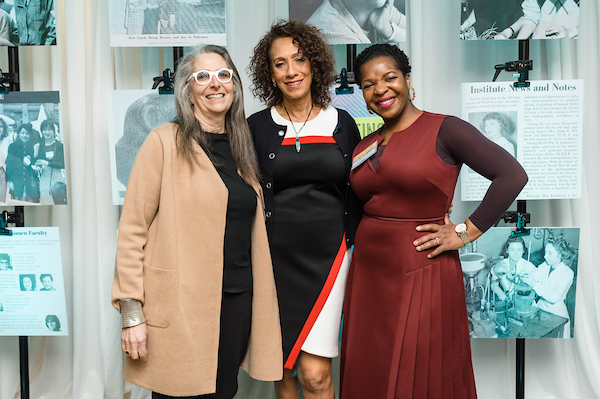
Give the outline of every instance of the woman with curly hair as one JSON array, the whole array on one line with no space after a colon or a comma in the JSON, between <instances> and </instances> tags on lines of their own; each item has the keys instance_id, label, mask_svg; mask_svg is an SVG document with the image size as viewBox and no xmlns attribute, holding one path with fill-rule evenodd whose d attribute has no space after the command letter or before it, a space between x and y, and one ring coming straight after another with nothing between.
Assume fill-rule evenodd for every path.
<instances>
[{"instance_id":1,"label":"woman with curly hair","mask_svg":"<svg viewBox=\"0 0 600 399\"><path fill-rule=\"evenodd\" d=\"M338 356L338 342L341 313L350 253L361 206L350 188L348 178L351 166L351 154L359 139L358 129L348 113L328 105L330 101L329 86L334 83L333 57L319 29L297 21L277 21L255 47L249 68L253 81L253 93L269 107L251 116L248 120L255 142L265 195L267 224L280 309L284 356L284 378L277 385L278 398L299 398L298 382L305 398L334 398L334 388L331 376L331 358Z\"/></svg>"}]
</instances>

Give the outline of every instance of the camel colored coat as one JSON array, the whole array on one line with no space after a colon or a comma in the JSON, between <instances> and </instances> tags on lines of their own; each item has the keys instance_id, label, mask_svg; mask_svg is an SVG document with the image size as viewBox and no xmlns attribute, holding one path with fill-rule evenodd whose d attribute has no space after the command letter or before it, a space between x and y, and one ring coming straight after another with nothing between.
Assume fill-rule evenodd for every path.
<instances>
[{"instance_id":1,"label":"camel colored coat","mask_svg":"<svg viewBox=\"0 0 600 399\"><path fill-rule=\"evenodd\" d=\"M169 396L192 396L215 392L218 354L223 266L223 250L228 192L217 171L199 145L193 141L200 167L193 165L176 153L176 124L165 124L155 129L141 146L131 172L120 222L115 275L112 292L113 305L118 309L118 301L130 298L141 301L148 326L147 363L126 358L124 378L137 385ZM256 183L257 207L252 229L251 252L253 283L252 318L249 346L242 367L255 379L271 381L281 379L283 367L279 314L262 204L258 194L260 189Z\"/></svg>"}]
</instances>

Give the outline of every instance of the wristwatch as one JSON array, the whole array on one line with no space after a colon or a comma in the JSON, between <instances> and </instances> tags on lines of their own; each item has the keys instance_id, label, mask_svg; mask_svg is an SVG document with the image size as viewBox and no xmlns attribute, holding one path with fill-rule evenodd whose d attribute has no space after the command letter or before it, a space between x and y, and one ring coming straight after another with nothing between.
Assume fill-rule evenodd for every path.
<instances>
[{"instance_id":1,"label":"wristwatch","mask_svg":"<svg viewBox=\"0 0 600 399\"><path fill-rule=\"evenodd\" d=\"M461 223L455 226L455 231L459 237L463 242L465 246L469 244L471 244L471 242L467 234L467 227L465 223Z\"/></svg>"}]
</instances>

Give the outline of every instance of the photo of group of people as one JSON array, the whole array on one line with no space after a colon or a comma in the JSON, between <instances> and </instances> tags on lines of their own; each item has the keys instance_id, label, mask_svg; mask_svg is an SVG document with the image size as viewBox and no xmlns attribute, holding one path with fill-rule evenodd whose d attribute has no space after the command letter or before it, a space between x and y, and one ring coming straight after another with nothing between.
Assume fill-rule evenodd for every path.
<instances>
[{"instance_id":1,"label":"photo of group of people","mask_svg":"<svg viewBox=\"0 0 600 399\"><path fill-rule=\"evenodd\" d=\"M574 39L578 37L579 15L579 6L580 0L524 0L506 1L470 0L461 0L461 22L460 37L464 40L481 40L494 39L498 40L515 39L521 40L530 39L554 39L569 38Z\"/></svg>"},{"instance_id":2,"label":"photo of group of people","mask_svg":"<svg viewBox=\"0 0 600 399\"><path fill-rule=\"evenodd\" d=\"M180 46L193 45L201 43L226 44L225 0L109 0L109 14L111 38L111 46L116 47L139 46L175 45Z\"/></svg>"},{"instance_id":3,"label":"photo of group of people","mask_svg":"<svg viewBox=\"0 0 600 399\"><path fill-rule=\"evenodd\" d=\"M484 338L571 338L573 332L575 312L576 282L578 260L579 228L533 228L523 235L514 235L510 228L492 228L472 244L472 248L464 247L460 256L462 267L470 329L473 337Z\"/></svg>"},{"instance_id":4,"label":"photo of group of people","mask_svg":"<svg viewBox=\"0 0 600 399\"><path fill-rule=\"evenodd\" d=\"M0 204L15 205L59 205L67 203L64 145L60 122L60 105L58 92L15 92L4 95L0 100Z\"/></svg>"},{"instance_id":5,"label":"photo of group of people","mask_svg":"<svg viewBox=\"0 0 600 399\"><path fill-rule=\"evenodd\" d=\"M24 228L14 227L12 236L0 236L0 336L9 335L37 336L42 335L68 335L68 330L66 322L66 312L65 293L60 252L60 242L58 234L58 228Z\"/></svg>"},{"instance_id":6,"label":"photo of group of people","mask_svg":"<svg viewBox=\"0 0 600 399\"><path fill-rule=\"evenodd\" d=\"M56 30L54 0L0 0L0 46L56 45Z\"/></svg>"}]
</instances>

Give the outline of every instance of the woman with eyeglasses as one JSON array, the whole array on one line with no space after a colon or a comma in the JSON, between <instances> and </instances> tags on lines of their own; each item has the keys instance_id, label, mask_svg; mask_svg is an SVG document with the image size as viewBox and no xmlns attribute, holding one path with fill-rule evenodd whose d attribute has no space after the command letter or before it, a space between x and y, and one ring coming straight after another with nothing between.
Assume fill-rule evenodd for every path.
<instances>
[{"instance_id":1,"label":"woman with eyeglasses","mask_svg":"<svg viewBox=\"0 0 600 399\"><path fill-rule=\"evenodd\" d=\"M249 117L249 123L255 142L265 195L267 224L280 309L284 356L284 379L276 384L278 399L321 398L334 398L334 387L331 375L331 360L337 357L342 307L351 248L362 208L349 186L350 163L352 151L360 139L356 124L347 112L330 105L329 88L334 82L333 56L320 31L315 27L291 20L276 22L255 48L250 67L255 93L269 107Z\"/></svg>"},{"instance_id":2,"label":"woman with eyeglasses","mask_svg":"<svg viewBox=\"0 0 600 399\"><path fill-rule=\"evenodd\" d=\"M175 79L176 121L154 128L139 150L131 172L120 222L115 275L112 296L113 305L120 310L123 320L121 347L126 354L125 379L153 391L152 399L176 397L201 398L232 398L237 390L237 376L240 364L252 378L271 381L281 379L282 355L277 300L266 232L257 165L251 137L244 115L242 85L239 75L227 51L221 47L209 45L195 50L180 62Z\"/></svg>"}]
</instances>

